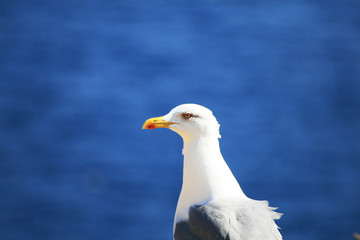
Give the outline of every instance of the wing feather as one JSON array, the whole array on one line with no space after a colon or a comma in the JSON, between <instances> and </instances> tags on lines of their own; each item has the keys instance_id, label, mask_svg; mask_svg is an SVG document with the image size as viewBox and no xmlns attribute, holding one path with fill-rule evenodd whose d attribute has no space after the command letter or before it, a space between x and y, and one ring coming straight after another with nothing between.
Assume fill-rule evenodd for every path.
<instances>
[{"instance_id":1,"label":"wing feather","mask_svg":"<svg viewBox=\"0 0 360 240\"><path fill-rule=\"evenodd\" d=\"M201 206L197 205L193 206L189 209L189 218L187 222L177 223L174 236L176 240L188 239L201 240L281 240L282 238L274 221L276 219L280 218L281 214L274 212L275 208L268 207L268 201L258 201L247 199L246 201L236 202L237 201L226 202L222 201L216 202L210 202ZM188 236L184 238L180 236Z\"/></svg>"}]
</instances>

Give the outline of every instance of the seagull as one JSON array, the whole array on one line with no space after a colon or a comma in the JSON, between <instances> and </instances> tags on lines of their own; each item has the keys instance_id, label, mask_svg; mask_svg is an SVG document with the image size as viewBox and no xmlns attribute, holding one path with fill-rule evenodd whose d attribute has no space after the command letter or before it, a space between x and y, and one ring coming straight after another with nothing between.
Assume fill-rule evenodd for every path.
<instances>
[{"instance_id":1,"label":"seagull","mask_svg":"<svg viewBox=\"0 0 360 240\"><path fill-rule=\"evenodd\" d=\"M183 148L182 152L184 157L183 168L183 180L181 192L178 201L174 219L173 234L175 240L277 240L282 239L279 228L274 221L280 218L282 214L275 212L276 208L269 207L268 201L259 201L248 198L244 193L222 156L219 144L219 125L211 110L196 104L183 104L176 107L164 116L152 118L145 121L142 129L168 128L179 134L183 140Z\"/></svg>"}]
</instances>

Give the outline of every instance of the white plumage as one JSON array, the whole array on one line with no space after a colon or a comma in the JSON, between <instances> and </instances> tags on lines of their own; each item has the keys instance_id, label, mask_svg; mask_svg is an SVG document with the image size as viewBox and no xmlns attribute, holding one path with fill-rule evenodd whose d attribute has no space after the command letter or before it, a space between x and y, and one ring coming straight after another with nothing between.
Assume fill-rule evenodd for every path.
<instances>
[{"instance_id":1,"label":"white plumage","mask_svg":"<svg viewBox=\"0 0 360 240\"><path fill-rule=\"evenodd\" d=\"M267 201L258 201L250 199L245 195L222 156L219 145L219 124L210 110L202 106L194 104L184 104L175 108L163 117L153 118L146 121L143 128L153 129L159 127L166 127L178 133L183 139L184 144L183 151L184 158L183 183L175 214L174 225L174 240L188 239L210 239L249 240L282 239L274 220L280 218L281 214L274 212L274 208L269 207Z\"/></svg>"}]
</instances>

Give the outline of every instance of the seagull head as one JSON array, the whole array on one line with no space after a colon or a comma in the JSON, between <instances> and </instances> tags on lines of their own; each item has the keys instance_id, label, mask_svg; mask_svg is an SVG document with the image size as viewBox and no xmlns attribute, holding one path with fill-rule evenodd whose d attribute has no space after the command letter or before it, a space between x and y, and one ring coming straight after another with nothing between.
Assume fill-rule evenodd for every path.
<instances>
[{"instance_id":1,"label":"seagull head","mask_svg":"<svg viewBox=\"0 0 360 240\"><path fill-rule=\"evenodd\" d=\"M200 105L194 104L183 104L178 106L173 109L167 114L165 116L152 118L146 120L143 126L143 129L168 128L174 131L180 135L184 140L188 139L192 139L200 136L213 137L220 138L219 129L220 125L218 123L211 110L207 109L207 108Z\"/></svg>"}]
</instances>

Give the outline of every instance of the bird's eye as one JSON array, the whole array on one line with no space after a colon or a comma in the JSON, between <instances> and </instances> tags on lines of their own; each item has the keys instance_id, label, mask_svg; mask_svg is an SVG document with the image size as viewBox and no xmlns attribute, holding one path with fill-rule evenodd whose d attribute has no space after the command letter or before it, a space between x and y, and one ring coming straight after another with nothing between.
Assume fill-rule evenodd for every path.
<instances>
[{"instance_id":1,"label":"bird's eye","mask_svg":"<svg viewBox=\"0 0 360 240\"><path fill-rule=\"evenodd\" d=\"M183 116L183 118L188 119L189 119L193 116L192 115L191 113L184 113Z\"/></svg>"}]
</instances>

